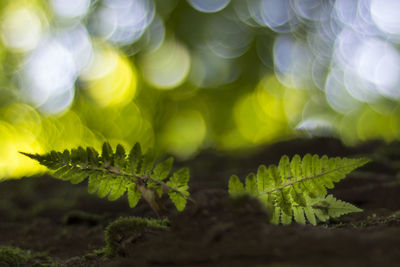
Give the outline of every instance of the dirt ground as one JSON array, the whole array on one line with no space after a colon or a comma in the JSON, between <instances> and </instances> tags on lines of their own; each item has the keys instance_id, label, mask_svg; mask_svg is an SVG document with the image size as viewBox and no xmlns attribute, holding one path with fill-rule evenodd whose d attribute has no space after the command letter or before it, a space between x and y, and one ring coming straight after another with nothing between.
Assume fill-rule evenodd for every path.
<instances>
[{"instance_id":1,"label":"dirt ground","mask_svg":"<svg viewBox=\"0 0 400 267\"><path fill-rule=\"evenodd\" d=\"M98 250L105 246L104 229L113 221L122 216L154 217L152 211L141 201L138 207L130 209L125 198L112 202L87 193L86 184L74 185L47 176L27 178L0 183L0 246L18 247L32 256L20 266L261 266L400 266L400 143L385 144L379 141L369 142L350 148L344 146L336 139L318 138L285 141L251 151L227 154L204 151L195 158L186 162L178 162L176 167L187 166L191 169L190 191L197 204L189 204L183 213L172 212L169 218L170 226L169 230L146 231L133 235L126 233L119 236L118 255L112 258L104 257ZM317 226L293 224L289 226L277 226L267 223L268 215L257 201L247 198L232 200L227 195L227 185L230 175L235 174L242 178L250 172L254 172L260 164L277 164L281 155L315 153L320 155L353 157L364 156L372 158L372 162L352 173L331 191L334 196L364 209L363 213L354 213ZM0 259L0 266L13 266Z\"/></svg>"}]
</instances>

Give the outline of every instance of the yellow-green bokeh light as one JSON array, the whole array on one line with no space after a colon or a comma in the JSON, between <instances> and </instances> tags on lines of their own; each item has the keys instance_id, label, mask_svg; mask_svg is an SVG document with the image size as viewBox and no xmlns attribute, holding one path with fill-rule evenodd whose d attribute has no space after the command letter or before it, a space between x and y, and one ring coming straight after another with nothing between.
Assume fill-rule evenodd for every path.
<instances>
[{"instance_id":1,"label":"yellow-green bokeh light","mask_svg":"<svg viewBox=\"0 0 400 267\"><path fill-rule=\"evenodd\" d=\"M178 86L184 82L189 72L191 62L190 53L183 44L173 40L167 40L155 51L144 54L141 58L142 69L144 77L149 84L159 89L171 89Z\"/></svg>"},{"instance_id":2,"label":"yellow-green bokeh light","mask_svg":"<svg viewBox=\"0 0 400 267\"><path fill-rule=\"evenodd\" d=\"M136 71L134 67L123 54L109 46L99 46L94 49L94 55L92 63L88 68L81 76L82 80L86 83L86 90L91 98L99 105L103 107L118 105L125 105L131 101L135 95L137 87L137 78Z\"/></svg>"},{"instance_id":3,"label":"yellow-green bokeh light","mask_svg":"<svg viewBox=\"0 0 400 267\"><path fill-rule=\"evenodd\" d=\"M182 110L166 122L165 127L162 133L161 138L161 144L167 151L176 155L183 158L190 156L200 148L206 136L207 128L203 117L201 113L197 111L193 110Z\"/></svg>"}]
</instances>

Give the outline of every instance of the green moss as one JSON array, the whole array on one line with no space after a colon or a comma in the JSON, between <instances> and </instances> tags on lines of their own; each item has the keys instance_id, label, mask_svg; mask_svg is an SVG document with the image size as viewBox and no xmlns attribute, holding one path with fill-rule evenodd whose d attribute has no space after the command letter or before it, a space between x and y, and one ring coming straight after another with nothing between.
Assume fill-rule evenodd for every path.
<instances>
[{"instance_id":1,"label":"green moss","mask_svg":"<svg viewBox=\"0 0 400 267\"><path fill-rule=\"evenodd\" d=\"M5 264L5 266L21 266L27 262L31 257L31 255L30 251L26 251L10 246L0 246L0 265Z\"/></svg>"},{"instance_id":2,"label":"green moss","mask_svg":"<svg viewBox=\"0 0 400 267\"><path fill-rule=\"evenodd\" d=\"M84 260L88 261L105 256L106 252L106 247L103 248L94 250L91 252L85 255L84 256Z\"/></svg>"},{"instance_id":3,"label":"green moss","mask_svg":"<svg viewBox=\"0 0 400 267\"><path fill-rule=\"evenodd\" d=\"M398 210L394 212L388 217L391 218L396 219L400 219L400 210Z\"/></svg>"},{"instance_id":4,"label":"green moss","mask_svg":"<svg viewBox=\"0 0 400 267\"><path fill-rule=\"evenodd\" d=\"M54 263L50 257L45 253L34 253L29 250L23 250L19 248L11 246L0 246L0 266L10 266L14 267L23 266L54 266Z\"/></svg>"},{"instance_id":5,"label":"green moss","mask_svg":"<svg viewBox=\"0 0 400 267\"><path fill-rule=\"evenodd\" d=\"M141 237L144 233L149 232L154 232L154 230L166 230L168 227L168 220L151 219L135 217L129 217L127 218L120 218L115 221L108 226L105 231L105 242L106 240L105 256L112 257L118 255L125 255L124 249L126 245Z\"/></svg>"}]
</instances>

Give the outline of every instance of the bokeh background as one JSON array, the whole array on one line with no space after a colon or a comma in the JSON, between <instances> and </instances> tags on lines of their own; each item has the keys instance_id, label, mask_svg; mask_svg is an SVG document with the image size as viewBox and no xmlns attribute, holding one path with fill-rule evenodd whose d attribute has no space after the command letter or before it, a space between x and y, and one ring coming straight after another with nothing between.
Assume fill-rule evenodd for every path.
<instances>
[{"instance_id":1,"label":"bokeh background","mask_svg":"<svg viewBox=\"0 0 400 267\"><path fill-rule=\"evenodd\" d=\"M170 153L181 159L193 157L200 151L209 148L226 151L246 149L298 136L336 136L351 145L370 139L397 140L400 136L400 50L400 1L396 0L186 0L1 0L0 7L0 177L17 177L35 174L43 170L32 161L18 154L18 151L43 153L53 149L73 148L79 145L99 148L105 139L113 144L122 143L128 148L138 140L146 148L155 146L159 153Z\"/></svg>"}]
</instances>

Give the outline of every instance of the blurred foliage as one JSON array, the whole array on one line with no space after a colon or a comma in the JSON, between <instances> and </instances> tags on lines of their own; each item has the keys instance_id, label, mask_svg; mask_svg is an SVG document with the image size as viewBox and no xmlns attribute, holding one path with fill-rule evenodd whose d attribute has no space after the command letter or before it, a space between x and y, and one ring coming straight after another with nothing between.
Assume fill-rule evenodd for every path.
<instances>
[{"instance_id":1,"label":"blurred foliage","mask_svg":"<svg viewBox=\"0 0 400 267\"><path fill-rule=\"evenodd\" d=\"M301 135L335 135L349 144L375 138L391 141L399 138L400 125L399 92L400 57L397 50L400 33L396 17L390 14L390 7L397 7L394 0L378 6L376 1L347 1L235 0L202 1L198 0L3 0L0 7L0 177L15 177L34 174L44 170L27 159L18 155L18 151L41 153L79 146L94 146L97 150L106 139L114 145L121 143L128 147L138 141L146 148L154 146L161 153L171 153L180 158L193 157L198 151L209 147L228 151L253 147Z\"/></svg>"}]
</instances>

